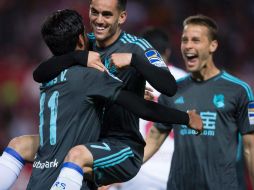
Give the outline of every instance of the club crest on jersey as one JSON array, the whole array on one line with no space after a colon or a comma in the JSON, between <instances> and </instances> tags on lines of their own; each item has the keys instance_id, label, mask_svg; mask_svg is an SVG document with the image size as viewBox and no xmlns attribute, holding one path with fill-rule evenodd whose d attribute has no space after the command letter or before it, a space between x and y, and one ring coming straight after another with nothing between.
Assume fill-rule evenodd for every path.
<instances>
[{"instance_id":1,"label":"club crest on jersey","mask_svg":"<svg viewBox=\"0 0 254 190\"><path fill-rule=\"evenodd\" d=\"M248 107L248 112L249 120L251 125L254 125L254 101L250 101L252 102L249 102Z\"/></svg>"},{"instance_id":2,"label":"club crest on jersey","mask_svg":"<svg viewBox=\"0 0 254 190\"><path fill-rule=\"evenodd\" d=\"M213 104L218 108L224 108L225 106L224 99L224 95L222 94L215 95L217 94L215 94L213 98Z\"/></svg>"},{"instance_id":3,"label":"club crest on jersey","mask_svg":"<svg viewBox=\"0 0 254 190\"><path fill-rule=\"evenodd\" d=\"M145 55L151 64L152 64L159 67L166 67L166 65L161 56L158 52L159 51L154 50L150 50L146 52L145 51Z\"/></svg>"},{"instance_id":4,"label":"club crest on jersey","mask_svg":"<svg viewBox=\"0 0 254 190\"><path fill-rule=\"evenodd\" d=\"M112 64L111 66L110 61L111 63L110 58L106 58L104 61L104 64L106 68L107 68L110 73L114 75L118 73L118 71L116 67L114 67L116 66Z\"/></svg>"}]
</instances>

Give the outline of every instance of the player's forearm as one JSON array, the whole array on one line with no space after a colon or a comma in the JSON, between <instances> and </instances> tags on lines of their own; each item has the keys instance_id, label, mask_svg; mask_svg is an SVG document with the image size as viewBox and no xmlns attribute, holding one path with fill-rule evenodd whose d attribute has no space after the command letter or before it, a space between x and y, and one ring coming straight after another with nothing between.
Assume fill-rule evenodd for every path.
<instances>
[{"instance_id":1,"label":"player's forearm","mask_svg":"<svg viewBox=\"0 0 254 190\"><path fill-rule=\"evenodd\" d=\"M53 79L60 73L64 70L70 67L75 65L79 65L86 66L87 64L88 55L88 51L74 51L67 54L62 55L58 56L55 56L43 62L35 69L33 73L33 77L35 81L40 83L47 82Z\"/></svg>"},{"instance_id":2,"label":"player's forearm","mask_svg":"<svg viewBox=\"0 0 254 190\"><path fill-rule=\"evenodd\" d=\"M188 125L190 120L188 114L185 112L170 108L167 107L154 102L145 100L142 98L130 92L122 90L116 99L116 103L117 103L125 107L126 109L140 117L146 120L163 123L170 124L179 124Z\"/></svg>"},{"instance_id":3,"label":"player's forearm","mask_svg":"<svg viewBox=\"0 0 254 190\"><path fill-rule=\"evenodd\" d=\"M248 170L252 185L252 189L254 190L254 134L246 134L248 135L244 135L243 139L244 145L244 154L246 163Z\"/></svg>"},{"instance_id":4,"label":"player's forearm","mask_svg":"<svg viewBox=\"0 0 254 190\"><path fill-rule=\"evenodd\" d=\"M253 189L254 190L254 154L254 150L252 150L253 154L252 152L251 155L245 155L246 164L248 169L249 174L251 181Z\"/></svg>"},{"instance_id":5,"label":"player's forearm","mask_svg":"<svg viewBox=\"0 0 254 190\"><path fill-rule=\"evenodd\" d=\"M144 163L148 160L158 151L160 147L163 143L165 140L167 136L167 134L165 131L164 133L158 130L156 127L152 126L152 127L149 132L145 140L146 141L146 145L144 150L144 154L143 163Z\"/></svg>"},{"instance_id":6,"label":"player's forearm","mask_svg":"<svg viewBox=\"0 0 254 190\"><path fill-rule=\"evenodd\" d=\"M144 59L141 57L133 53L131 61L131 65L136 68L149 83L159 92L168 96L172 96L176 93L177 89L177 87L175 79L169 70L163 69L159 67L157 67L149 63L146 63Z\"/></svg>"}]
</instances>

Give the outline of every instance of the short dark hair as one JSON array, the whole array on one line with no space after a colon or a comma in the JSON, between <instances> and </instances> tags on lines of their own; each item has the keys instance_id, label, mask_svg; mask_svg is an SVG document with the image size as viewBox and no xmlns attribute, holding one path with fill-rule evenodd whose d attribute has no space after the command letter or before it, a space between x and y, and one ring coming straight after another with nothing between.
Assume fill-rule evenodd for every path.
<instances>
[{"instance_id":1,"label":"short dark hair","mask_svg":"<svg viewBox=\"0 0 254 190\"><path fill-rule=\"evenodd\" d=\"M125 11L126 10L127 0L117 0L118 2L118 10L123 11ZM92 1L93 0L90 0L90 4Z\"/></svg>"},{"instance_id":2,"label":"short dark hair","mask_svg":"<svg viewBox=\"0 0 254 190\"><path fill-rule=\"evenodd\" d=\"M216 22L211 18L207 16L200 14L196 15L190 16L185 19L183 23L183 27L184 27L189 24L205 26L208 28L209 32L210 41L211 40L218 40L218 27Z\"/></svg>"},{"instance_id":3,"label":"short dark hair","mask_svg":"<svg viewBox=\"0 0 254 190\"><path fill-rule=\"evenodd\" d=\"M82 16L76 11L67 9L63 10L60 10L55 12L46 19L41 28L41 33L44 40L47 45L51 51L54 55L60 55L65 54L69 52L74 51L78 42L79 36L80 34L84 34L84 28Z\"/></svg>"},{"instance_id":4,"label":"short dark hair","mask_svg":"<svg viewBox=\"0 0 254 190\"><path fill-rule=\"evenodd\" d=\"M155 49L159 51L160 54L164 54L166 50L166 49L170 49L170 45L169 38L166 32L161 29L151 27L149 28L148 28L141 33L141 36L149 42Z\"/></svg>"},{"instance_id":5,"label":"short dark hair","mask_svg":"<svg viewBox=\"0 0 254 190\"><path fill-rule=\"evenodd\" d=\"M121 11L125 11L126 10L127 0L118 0L118 9Z\"/></svg>"}]
</instances>

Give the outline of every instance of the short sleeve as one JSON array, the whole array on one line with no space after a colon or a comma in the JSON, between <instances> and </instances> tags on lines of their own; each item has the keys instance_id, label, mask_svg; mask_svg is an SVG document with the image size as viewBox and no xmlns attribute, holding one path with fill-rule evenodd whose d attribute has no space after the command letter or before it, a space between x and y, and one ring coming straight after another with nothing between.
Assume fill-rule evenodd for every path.
<instances>
[{"instance_id":1,"label":"short sleeve","mask_svg":"<svg viewBox=\"0 0 254 190\"><path fill-rule=\"evenodd\" d=\"M246 85L246 89L242 89L242 90L238 98L237 114L236 116L237 124L241 133L241 134L245 134L249 133L254 132L254 106L253 93L250 87Z\"/></svg>"}]
</instances>

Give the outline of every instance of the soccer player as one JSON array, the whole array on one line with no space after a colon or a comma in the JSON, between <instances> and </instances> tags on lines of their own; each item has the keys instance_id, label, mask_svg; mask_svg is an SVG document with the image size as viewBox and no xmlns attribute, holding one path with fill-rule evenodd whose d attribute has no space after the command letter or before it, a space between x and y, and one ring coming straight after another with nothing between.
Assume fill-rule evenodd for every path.
<instances>
[{"instance_id":1,"label":"soccer player","mask_svg":"<svg viewBox=\"0 0 254 190\"><path fill-rule=\"evenodd\" d=\"M104 102L107 99L114 101L119 94L123 84L118 80L114 79L105 72L101 72L97 70L88 68L84 69L80 69L80 67L76 66L63 71L52 80L42 84L40 88L40 120L39 131L40 139L39 143L40 145L33 166L32 174L27 189L48 189L53 183L60 170L60 166L64 159L67 153L73 146L97 140L99 136L101 123L100 119ZM76 50L85 50L87 38L84 34L84 27L82 22L82 18L77 12L70 10L63 10L54 13L46 19L42 26L41 31L44 40L51 51L55 55L61 55ZM5 152L12 154L14 151L8 148ZM65 184L60 184L63 189ZM11 157L4 153L9 159Z\"/></svg>"},{"instance_id":2,"label":"soccer player","mask_svg":"<svg viewBox=\"0 0 254 190\"><path fill-rule=\"evenodd\" d=\"M100 123L99 116L103 113L101 109L105 98L110 98L115 99L115 103L126 106L128 110L133 112L144 118L166 122L188 123L192 126L198 125L198 129L203 125L196 114L188 114L179 111L167 109L158 109L158 105L141 99L137 101L137 97L121 89L122 83L112 78L106 73L101 73L93 69L89 68L84 71L78 67L71 68L63 71L55 78L47 83L43 83L40 104L40 146L33 167L32 177L28 185L28 189L48 189L56 178L54 176L58 174L60 170L58 166L62 163L64 157L70 148L96 139L100 130ZM77 13L69 10L65 10L57 12L51 17L47 21L42 29L42 33L47 44L51 50L56 55L60 55L74 50L83 50L85 47L85 37L83 34L81 18ZM21 156L15 150L8 148L0 159L0 170L5 172L4 165L7 161L7 168L10 167L14 172L13 178L15 178L23 164L25 154ZM75 189L77 185L83 185L75 182L76 178L80 178L80 174L75 171L81 172L74 163L66 163L62 171L68 174L73 174L71 180L67 183L55 183L56 188L64 188ZM38 137L34 136L28 136L29 140L29 146L23 149L30 148L32 152L38 147ZM111 153L111 147L103 141L99 145L93 144L90 148L101 149ZM100 87L104 84L107 84L107 79L109 84L116 88L115 93L106 88L106 86ZM4 189L9 188L3 185L9 177L3 179L1 174L0 187ZM90 72L94 75L94 81L88 77ZM31 159L33 154L29 153L27 157ZM50 128L42 127L50 124ZM143 102L141 108L139 102ZM30 150L24 150L26 154ZM71 158L73 158L73 154L70 154ZM71 47L65 48L71 44ZM106 81L100 81L105 78ZM90 112L89 109L95 110ZM71 103L67 99L72 100ZM83 101L85 105L83 109ZM92 114L90 118L88 114ZM119 142L118 146L122 146ZM79 156L83 156L80 152ZM68 93L67 89L71 90ZM75 149L70 152L75 152ZM88 59L91 52L89 52ZM21 139L19 142L23 143ZM173 112L177 115L172 114Z\"/></svg>"},{"instance_id":3,"label":"soccer player","mask_svg":"<svg viewBox=\"0 0 254 190\"><path fill-rule=\"evenodd\" d=\"M166 139L160 148L152 158L143 165L138 173L134 178L127 182L122 184L117 184L118 188L122 190L135 190L141 187L144 189L165 190L166 188L172 156L174 148L174 142L173 135L165 136ZM159 28L149 27L142 32L142 37L148 41L160 54L163 59L167 65L170 71L176 80L182 77L187 75L187 73L181 69L176 67L169 62L171 51L170 43L169 38L167 33ZM152 122L141 119L139 125L141 134L145 137L147 134L150 128L153 124ZM152 93L153 99L157 100L160 93L154 89L153 89ZM149 82L146 87L152 88ZM110 190L114 188L111 186Z\"/></svg>"},{"instance_id":4,"label":"soccer player","mask_svg":"<svg viewBox=\"0 0 254 190\"><path fill-rule=\"evenodd\" d=\"M191 74L184 78L177 81L178 90L175 96L171 98L161 95L158 100L161 104L176 108L185 111L189 109L196 109L201 116L204 124L204 129L200 136L195 136L195 131L189 129L184 125L168 125L158 124L152 128L146 140L144 161L148 160L156 151L170 131L174 129L175 146L167 185L167 189L174 190L182 190L197 189L201 190L214 189L225 189L236 190L240 189L237 177L236 165L237 157L238 134L242 134L244 149L244 154L248 170L253 184L254 180L254 127L253 106L254 108L253 94L249 85L239 79L216 67L213 60L213 55L218 47L217 26L216 22L212 19L203 15L195 15L185 19L183 23L183 31L181 41L181 50L186 68Z\"/></svg>"}]
</instances>

